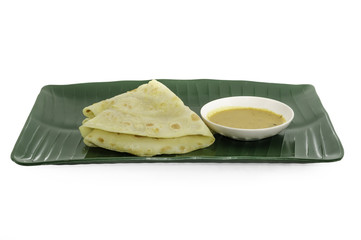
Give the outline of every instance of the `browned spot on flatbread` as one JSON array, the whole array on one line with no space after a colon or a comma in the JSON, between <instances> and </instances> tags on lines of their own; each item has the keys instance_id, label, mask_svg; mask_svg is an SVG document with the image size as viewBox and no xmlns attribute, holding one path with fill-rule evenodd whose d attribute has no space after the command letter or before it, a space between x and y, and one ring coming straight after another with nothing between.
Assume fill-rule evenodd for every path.
<instances>
[{"instance_id":1,"label":"browned spot on flatbread","mask_svg":"<svg viewBox=\"0 0 361 240\"><path fill-rule=\"evenodd\" d=\"M151 127L149 126L154 126L154 124L152 123L147 123L146 126Z\"/></svg>"},{"instance_id":2,"label":"browned spot on flatbread","mask_svg":"<svg viewBox=\"0 0 361 240\"><path fill-rule=\"evenodd\" d=\"M171 149L171 146L166 146L161 148L161 152L166 152L166 151Z\"/></svg>"},{"instance_id":3,"label":"browned spot on flatbread","mask_svg":"<svg viewBox=\"0 0 361 240\"><path fill-rule=\"evenodd\" d=\"M126 103L124 103L123 106L129 108L127 109L132 109L132 106Z\"/></svg>"},{"instance_id":4,"label":"browned spot on flatbread","mask_svg":"<svg viewBox=\"0 0 361 240\"><path fill-rule=\"evenodd\" d=\"M175 129L179 129L182 127L177 123L175 123L171 125L171 128Z\"/></svg>"},{"instance_id":5,"label":"browned spot on flatbread","mask_svg":"<svg viewBox=\"0 0 361 240\"><path fill-rule=\"evenodd\" d=\"M200 119L198 115L197 114L193 114L192 113L191 118L193 121L198 121Z\"/></svg>"},{"instance_id":6,"label":"browned spot on flatbread","mask_svg":"<svg viewBox=\"0 0 361 240\"><path fill-rule=\"evenodd\" d=\"M181 146L178 148L182 151L186 150L185 149L185 146Z\"/></svg>"},{"instance_id":7,"label":"browned spot on flatbread","mask_svg":"<svg viewBox=\"0 0 361 240\"><path fill-rule=\"evenodd\" d=\"M98 141L103 143L104 141L104 139L100 137L99 136Z\"/></svg>"}]
</instances>

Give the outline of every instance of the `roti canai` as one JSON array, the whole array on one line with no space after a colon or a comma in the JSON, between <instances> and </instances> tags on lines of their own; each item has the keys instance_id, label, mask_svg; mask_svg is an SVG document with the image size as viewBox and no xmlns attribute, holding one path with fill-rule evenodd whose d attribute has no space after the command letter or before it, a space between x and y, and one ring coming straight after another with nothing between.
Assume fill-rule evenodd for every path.
<instances>
[{"instance_id":1,"label":"roti canai","mask_svg":"<svg viewBox=\"0 0 361 240\"><path fill-rule=\"evenodd\" d=\"M211 132L198 115L188 107L169 89L164 85L156 80L153 80L140 86L136 89L96 103L84 108L83 113L86 117L79 129L84 139L84 143L90 147L100 147L116 151L129 153L140 156L152 156L162 154L181 154L210 146L215 140Z\"/></svg>"}]
</instances>

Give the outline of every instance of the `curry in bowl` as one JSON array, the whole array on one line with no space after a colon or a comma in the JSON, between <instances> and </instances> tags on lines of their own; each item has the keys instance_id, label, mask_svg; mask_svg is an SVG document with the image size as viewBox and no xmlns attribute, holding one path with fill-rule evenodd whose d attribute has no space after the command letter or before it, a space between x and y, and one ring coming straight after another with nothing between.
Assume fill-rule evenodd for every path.
<instances>
[{"instance_id":1,"label":"curry in bowl","mask_svg":"<svg viewBox=\"0 0 361 240\"><path fill-rule=\"evenodd\" d=\"M294 111L286 104L276 100L262 97L244 96L237 96L218 99L210 102L204 105L201 110L202 117L206 124L214 131L225 136L240 140L257 140L276 135L286 128L290 124L294 117Z\"/></svg>"},{"instance_id":2,"label":"curry in bowl","mask_svg":"<svg viewBox=\"0 0 361 240\"><path fill-rule=\"evenodd\" d=\"M254 108L246 107L234 107L230 108L222 109L211 112L208 116L209 120L217 124L222 125L228 127L246 129L256 129L272 127L277 126L282 124L286 121L284 117L269 110L265 109Z\"/></svg>"}]
</instances>

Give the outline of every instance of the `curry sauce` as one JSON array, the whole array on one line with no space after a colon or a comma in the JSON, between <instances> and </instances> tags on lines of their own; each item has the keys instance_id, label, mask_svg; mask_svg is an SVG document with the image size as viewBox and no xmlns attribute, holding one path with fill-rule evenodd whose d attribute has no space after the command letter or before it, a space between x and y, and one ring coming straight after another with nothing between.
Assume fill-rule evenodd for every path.
<instances>
[{"instance_id":1,"label":"curry sauce","mask_svg":"<svg viewBox=\"0 0 361 240\"><path fill-rule=\"evenodd\" d=\"M257 129L273 127L279 125L283 124L285 122L285 118L281 115L275 113L266 109L253 108L235 107L223 109L216 111L212 112L208 115L208 119L214 123L228 127L244 129Z\"/></svg>"}]
</instances>

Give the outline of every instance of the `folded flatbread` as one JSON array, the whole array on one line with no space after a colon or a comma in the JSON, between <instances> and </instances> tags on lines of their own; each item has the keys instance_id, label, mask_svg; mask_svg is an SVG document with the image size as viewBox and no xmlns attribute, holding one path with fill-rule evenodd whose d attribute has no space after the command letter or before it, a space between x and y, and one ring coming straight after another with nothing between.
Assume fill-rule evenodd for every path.
<instances>
[{"instance_id":1,"label":"folded flatbread","mask_svg":"<svg viewBox=\"0 0 361 240\"><path fill-rule=\"evenodd\" d=\"M91 147L100 147L120 152L126 152L140 156L150 156L162 154L181 154L210 146L215 140L211 132L198 115L191 110L169 89L164 85L156 80L153 80L140 86L136 89L96 103L83 109L83 113L86 117L79 129L84 139L85 144Z\"/></svg>"}]
</instances>

